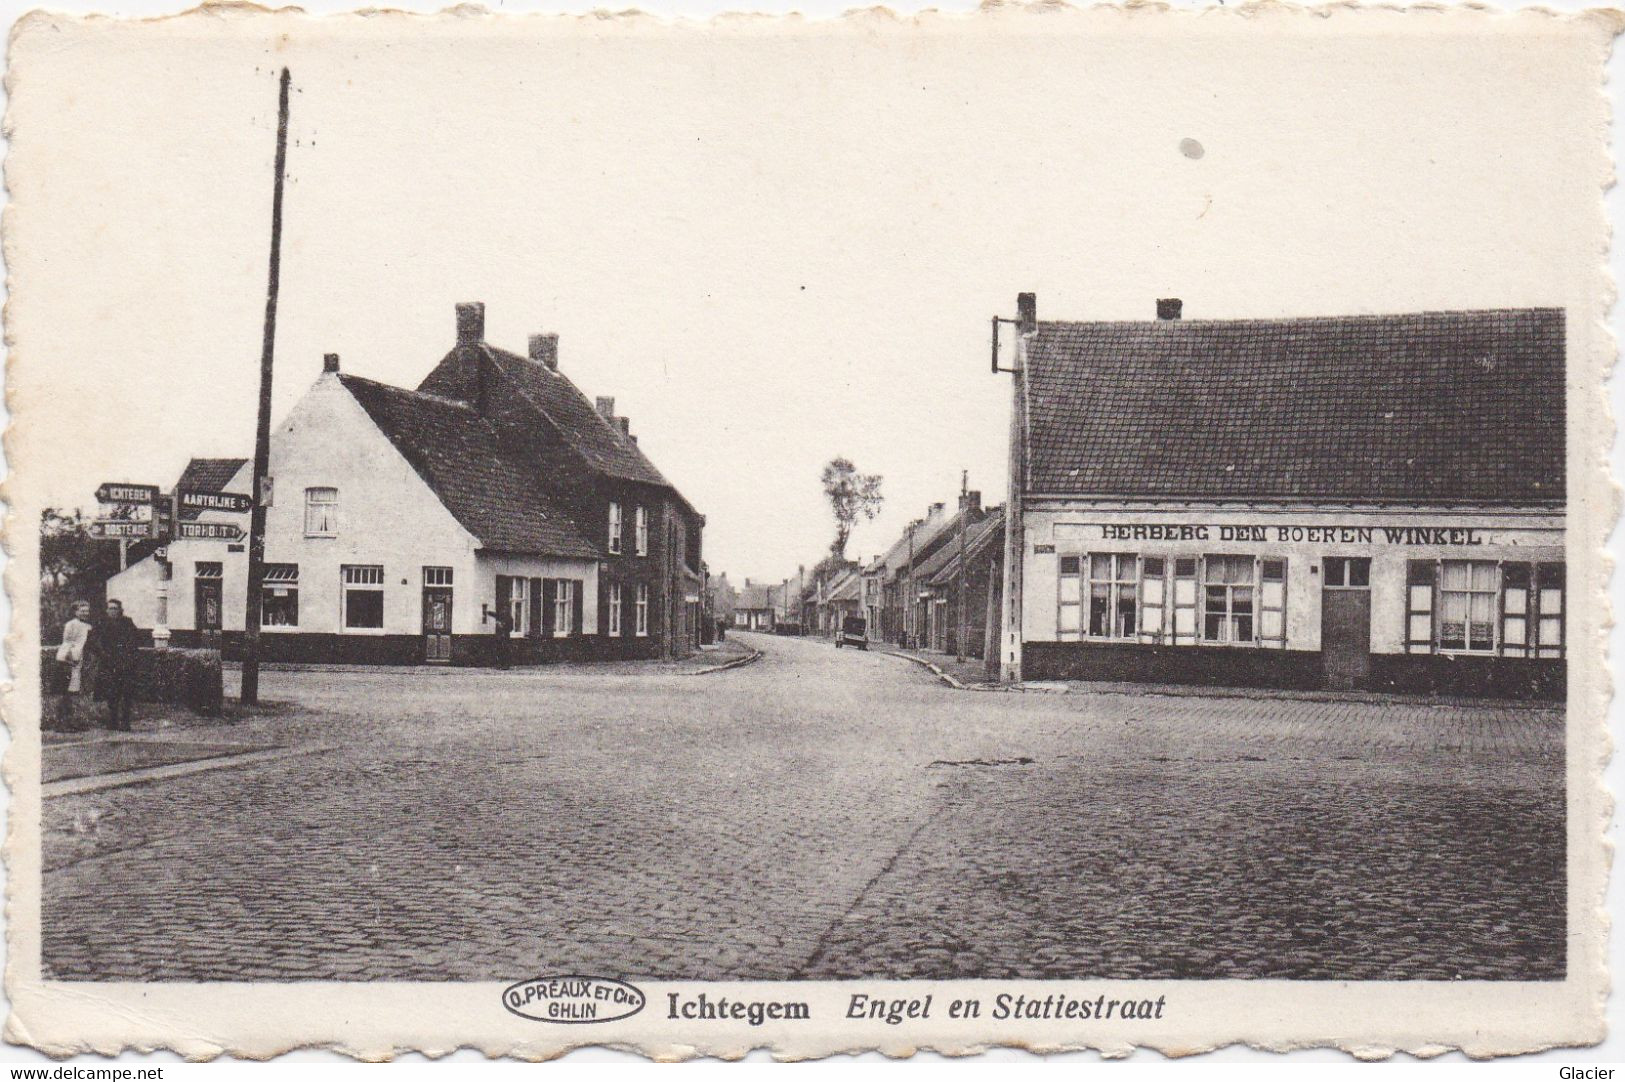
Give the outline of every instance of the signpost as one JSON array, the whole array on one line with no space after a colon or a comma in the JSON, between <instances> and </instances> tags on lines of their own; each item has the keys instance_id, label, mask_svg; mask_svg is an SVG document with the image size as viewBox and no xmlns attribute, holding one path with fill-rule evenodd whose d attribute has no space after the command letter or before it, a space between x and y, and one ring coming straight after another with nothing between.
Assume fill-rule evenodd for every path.
<instances>
[{"instance_id":1,"label":"signpost","mask_svg":"<svg viewBox=\"0 0 1625 1082\"><path fill-rule=\"evenodd\" d=\"M205 522L179 522L177 526L176 539L240 541L245 535L243 529L235 523Z\"/></svg>"},{"instance_id":2,"label":"signpost","mask_svg":"<svg viewBox=\"0 0 1625 1082\"><path fill-rule=\"evenodd\" d=\"M214 511L239 513L250 511L254 503L250 496L237 493L188 490L183 489L178 492L181 510Z\"/></svg>"},{"instance_id":3,"label":"signpost","mask_svg":"<svg viewBox=\"0 0 1625 1082\"><path fill-rule=\"evenodd\" d=\"M147 539L154 536L154 525L152 521L106 520L99 520L90 525L92 536L104 539Z\"/></svg>"},{"instance_id":4,"label":"signpost","mask_svg":"<svg viewBox=\"0 0 1625 1082\"><path fill-rule=\"evenodd\" d=\"M151 504L158 500L160 490L156 485L110 482L105 482L96 489L97 502L106 503Z\"/></svg>"}]
</instances>

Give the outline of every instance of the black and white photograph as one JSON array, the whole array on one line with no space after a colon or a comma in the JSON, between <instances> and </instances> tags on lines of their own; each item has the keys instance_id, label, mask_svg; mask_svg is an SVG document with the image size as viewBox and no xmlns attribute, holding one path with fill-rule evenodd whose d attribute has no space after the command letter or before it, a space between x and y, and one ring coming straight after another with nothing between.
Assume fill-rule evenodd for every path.
<instances>
[{"instance_id":1,"label":"black and white photograph","mask_svg":"<svg viewBox=\"0 0 1625 1082\"><path fill-rule=\"evenodd\" d=\"M9 799L8 1040L54 1056L137 1049L262 1058L309 1045L367 1058L464 1046L530 1060L601 1044L660 1058L1031 1048L1196 1051L1233 1043L1486 1058L1603 1039L1608 539L1619 499L1608 475L1608 102L1599 89L1620 14L1003 7L976 12L672 20L651 15L317 14L222 8L147 22L34 12L16 21L7 84Z\"/></svg>"}]
</instances>

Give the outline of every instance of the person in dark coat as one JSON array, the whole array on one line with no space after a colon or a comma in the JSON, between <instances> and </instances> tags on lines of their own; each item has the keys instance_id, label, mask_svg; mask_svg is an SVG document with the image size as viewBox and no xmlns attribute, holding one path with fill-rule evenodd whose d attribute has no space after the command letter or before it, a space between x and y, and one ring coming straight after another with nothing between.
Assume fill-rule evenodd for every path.
<instances>
[{"instance_id":1,"label":"person in dark coat","mask_svg":"<svg viewBox=\"0 0 1625 1082\"><path fill-rule=\"evenodd\" d=\"M132 620L123 614L122 602L111 598L106 604L106 617L90 633L87 649L97 660L98 697L107 700L109 711L109 728L119 731L130 731L132 727L132 708L143 636Z\"/></svg>"}]
</instances>

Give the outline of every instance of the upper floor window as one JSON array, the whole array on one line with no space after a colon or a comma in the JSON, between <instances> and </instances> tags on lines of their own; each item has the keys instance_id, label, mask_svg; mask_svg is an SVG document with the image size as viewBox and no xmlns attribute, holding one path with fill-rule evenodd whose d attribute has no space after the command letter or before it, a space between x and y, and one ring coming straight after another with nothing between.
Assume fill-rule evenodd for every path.
<instances>
[{"instance_id":1,"label":"upper floor window","mask_svg":"<svg viewBox=\"0 0 1625 1082\"><path fill-rule=\"evenodd\" d=\"M640 505L635 508L635 530L636 552L638 556L648 556L648 525L646 508Z\"/></svg>"},{"instance_id":2,"label":"upper floor window","mask_svg":"<svg viewBox=\"0 0 1625 1082\"><path fill-rule=\"evenodd\" d=\"M620 503L611 501L608 507L608 549L611 554L618 554L622 552L622 511Z\"/></svg>"},{"instance_id":3,"label":"upper floor window","mask_svg":"<svg viewBox=\"0 0 1625 1082\"><path fill-rule=\"evenodd\" d=\"M305 536L310 537L333 537L337 534L338 494L337 489L332 487L313 487L305 489Z\"/></svg>"}]
</instances>

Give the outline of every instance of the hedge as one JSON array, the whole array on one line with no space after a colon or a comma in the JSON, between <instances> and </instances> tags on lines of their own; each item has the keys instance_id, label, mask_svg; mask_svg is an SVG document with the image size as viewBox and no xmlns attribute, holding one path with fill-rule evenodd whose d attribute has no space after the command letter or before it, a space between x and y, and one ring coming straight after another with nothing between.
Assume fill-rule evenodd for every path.
<instances>
[{"instance_id":1,"label":"hedge","mask_svg":"<svg viewBox=\"0 0 1625 1082\"><path fill-rule=\"evenodd\" d=\"M219 711L223 700L223 679L219 650L178 648L163 650L144 648L139 651L136 679L136 699L143 701L183 705L200 714L213 714ZM66 690L67 670L55 661L56 647L41 647L43 685L47 694L58 694ZM94 659L87 659L84 673L86 690L96 691L96 665Z\"/></svg>"}]
</instances>

